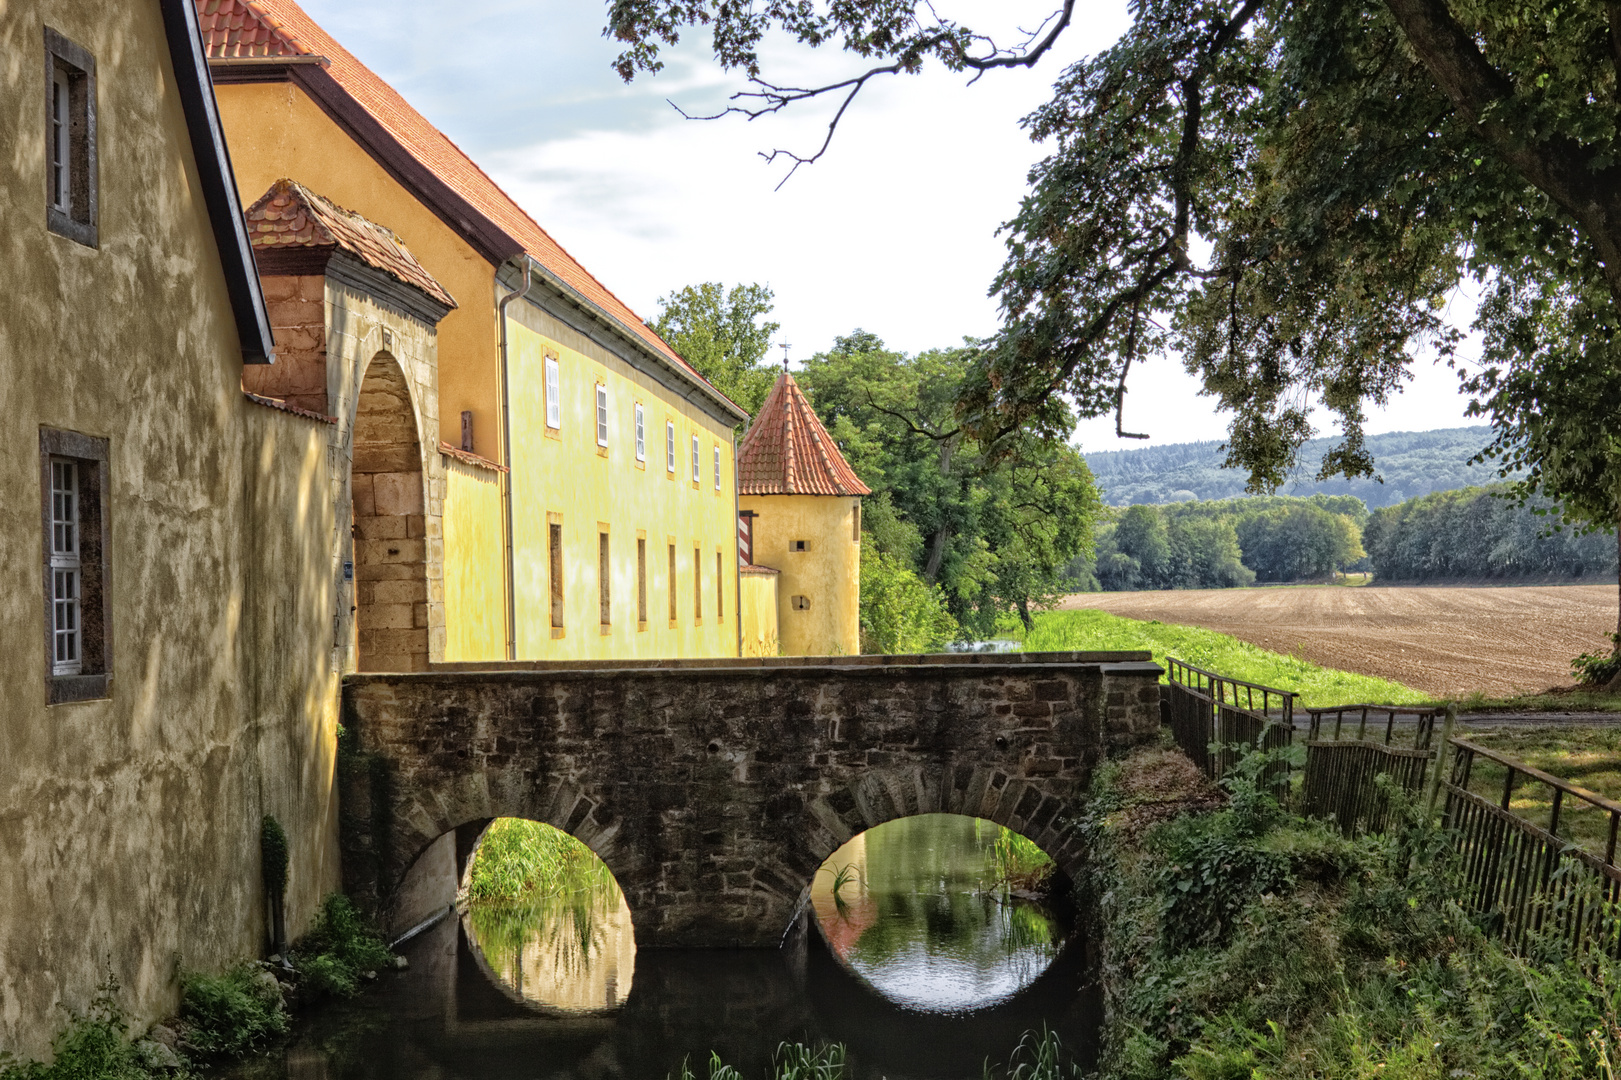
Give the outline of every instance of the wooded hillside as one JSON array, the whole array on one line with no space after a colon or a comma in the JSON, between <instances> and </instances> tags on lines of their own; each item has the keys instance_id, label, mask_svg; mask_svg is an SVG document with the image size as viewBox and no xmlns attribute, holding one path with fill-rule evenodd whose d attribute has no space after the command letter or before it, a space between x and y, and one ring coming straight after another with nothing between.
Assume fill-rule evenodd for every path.
<instances>
[{"instance_id":1,"label":"wooded hillside","mask_svg":"<svg viewBox=\"0 0 1621 1080\"><path fill-rule=\"evenodd\" d=\"M1480 426L1441 430L1368 436L1367 443L1384 483L1369 479L1315 481L1308 472L1298 474L1279 491L1288 495L1354 495L1375 510L1421 495L1498 481L1494 464L1470 465L1468 460L1490 441L1490 428ZM1224 455L1219 441L1206 441L1084 454L1107 505L1118 506L1224 499L1244 495L1245 471L1220 468ZM1306 443L1299 456L1303 462L1318 462L1336 439L1317 439Z\"/></svg>"}]
</instances>

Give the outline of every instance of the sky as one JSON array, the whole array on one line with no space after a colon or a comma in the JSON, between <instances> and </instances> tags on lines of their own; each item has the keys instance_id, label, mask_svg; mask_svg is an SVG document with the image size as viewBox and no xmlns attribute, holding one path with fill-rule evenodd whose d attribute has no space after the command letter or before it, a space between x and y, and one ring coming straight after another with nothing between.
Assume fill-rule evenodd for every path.
<instances>
[{"instance_id":1,"label":"sky","mask_svg":"<svg viewBox=\"0 0 1621 1080\"><path fill-rule=\"evenodd\" d=\"M684 120L720 110L745 80L718 67L701 32L665 53L666 69L624 85L611 67L617 44L602 37L605 6L590 0L487 0L473 4L426 0L301 0L307 11L467 152L581 263L644 318L656 315L659 299L690 283L769 284L791 362L827 349L837 336L862 327L895 349L912 352L994 333L999 315L988 289L1005 256L998 228L1017 211L1029 168L1045 154L1018 122L1043 101L1064 67L1111 44L1129 24L1124 0L1096 0L1035 70L989 72L976 84L942 71L870 83L849 109L826 156L783 181L788 167L761 157L776 147L808 152L820 145L832 109L817 102L762 119ZM1223 438L1228 420L1173 357L1134 366L1126 401L1126 427L1161 443ZM1465 425L1456 373L1421 358L1406 391L1369 418L1370 433ZM781 84L813 85L846 77L865 66L840 52L768 43L765 74ZM1030 27L1051 9L1050 0L960 1L940 10L995 22L1004 35ZM1082 423L1075 440L1084 451L1145 445L1116 439L1112 416ZM1319 434L1332 434L1328 418L1318 413Z\"/></svg>"}]
</instances>

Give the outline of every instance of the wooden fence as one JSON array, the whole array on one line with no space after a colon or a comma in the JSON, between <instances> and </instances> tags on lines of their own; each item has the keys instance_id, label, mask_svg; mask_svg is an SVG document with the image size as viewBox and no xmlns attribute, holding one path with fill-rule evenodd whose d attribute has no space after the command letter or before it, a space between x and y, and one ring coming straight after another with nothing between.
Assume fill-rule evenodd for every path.
<instances>
[{"instance_id":1,"label":"wooden fence","mask_svg":"<svg viewBox=\"0 0 1621 1080\"><path fill-rule=\"evenodd\" d=\"M1446 712L1440 708L1413 708L1359 704L1306 710L1309 717L1306 767L1300 794L1301 809L1309 816L1332 818L1347 836L1359 828L1381 833L1389 825L1390 801L1377 782L1378 775L1388 775L1394 785L1417 797L1424 790L1430 764L1437 755L1431 746L1436 719ZM1376 737L1369 739L1370 720ZM1354 735L1347 720L1354 721Z\"/></svg>"},{"instance_id":2,"label":"wooden fence","mask_svg":"<svg viewBox=\"0 0 1621 1080\"><path fill-rule=\"evenodd\" d=\"M1510 949L1521 948L1532 933L1550 933L1578 947L1595 947L1617 956L1621 923L1621 871L1615 863L1618 831L1621 827L1621 804L1462 738L1448 739L1453 756L1450 774L1440 785L1445 794L1443 825L1451 832L1464 866L1464 906L1499 918L1502 937ZM1547 792L1548 816L1545 827L1512 810L1516 792L1525 781ZM1495 802L1469 789L1479 757L1505 770L1500 796ZM1571 819L1586 815L1580 824L1601 826L1582 830L1588 837L1572 836ZM1537 801L1521 791L1521 803Z\"/></svg>"},{"instance_id":3,"label":"wooden fence","mask_svg":"<svg viewBox=\"0 0 1621 1080\"><path fill-rule=\"evenodd\" d=\"M1294 731L1295 693L1221 676L1170 657L1167 662L1169 684L1166 690L1166 719L1178 747L1212 779L1219 779L1243 754L1234 748L1237 744L1269 750L1290 744ZM1220 745L1216 751L1210 750L1213 743Z\"/></svg>"},{"instance_id":4,"label":"wooden fence","mask_svg":"<svg viewBox=\"0 0 1621 1080\"><path fill-rule=\"evenodd\" d=\"M1394 824L1381 775L1416 798L1427 791L1430 810L1442 798L1442 822L1462 863L1462 906L1487 917L1510 949L1523 950L1531 937L1553 934L1579 949L1596 948L1621 957L1621 870L1615 862L1621 831L1621 804L1450 733L1450 723L1436 746L1435 726L1445 709L1358 705L1305 709L1307 761L1297 797L1305 815L1329 818L1348 834L1356 831L1383 832ZM1269 748L1290 744L1297 710L1293 693L1220 676L1170 657L1164 716L1178 746L1212 778L1219 778L1238 758L1234 743ZM1532 820L1528 808L1546 806L1544 822ZM1470 788L1492 787L1495 799ZM1450 770L1443 765L1430 766L1450 754Z\"/></svg>"}]
</instances>

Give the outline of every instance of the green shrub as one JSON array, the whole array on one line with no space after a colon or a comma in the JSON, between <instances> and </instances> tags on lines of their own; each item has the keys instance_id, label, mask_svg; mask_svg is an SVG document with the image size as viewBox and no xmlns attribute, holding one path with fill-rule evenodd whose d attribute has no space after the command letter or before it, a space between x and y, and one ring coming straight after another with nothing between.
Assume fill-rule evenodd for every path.
<instances>
[{"instance_id":1,"label":"green shrub","mask_svg":"<svg viewBox=\"0 0 1621 1080\"><path fill-rule=\"evenodd\" d=\"M1572 675L1581 686L1602 687L1611 682L1617 674L1621 674L1621 634L1613 633L1608 635L1615 649L1605 653L1584 653L1572 659Z\"/></svg>"},{"instance_id":2,"label":"green shrub","mask_svg":"<svg viewBox=\"0 0 1621 1080\"><path fill-rule=\"evenodd\" d=\"M185 1042L203 1057L238 1056L287 1031L288 1021L282 992L274 975L257 965L244 963L218 976L192 973L183 976L181 1017Z\"/></svg>"},{"instance_id":3,"label":"green shrub","mask_svg":"<svg viewBox=\"0 0 1621 1080\"><path fill-rule=\"evenodd\" d=\"M152 1080L158 1076L175 1076L175 1070L165 1070L151 1059L143 1046L131 1042L127 1022L117 1002L117 983L110 979L99 988L87 1012L73 1015L68 1025L53 1041L53 1061L48 1065L38 1062L17 1062L8 1054L0 1053L0 1080Z\"/></svg>"},{"instance_id":4,"label":"green shrub","mask_svg":"<svg viewBox=\"0 0 1621 1080\"><path fill-rule=\"evenodd\" d=\"M343 997L352 996L357 990L360 978L365 974L394 966L395 959L375 927L346 896L334 892L326 898L311 930L292 947L293 963L299 974L302 989L315 996L326 994Z\"/></svg>"},{"instance_id":5,"label":"green shrub","mask_svg":"<svg viewBox=\"0 0 1621 1080\"><path fill-rule=\"evenodd\" d=\"M891 654L927 653L936 650L958 637L959 625L947 608L945 595L939 586L930 586L899 557L880 550L870 533L863 531L860 558L860 585L859 616L864 652Z\"/></svg>"},{"instance_id":6,"label":"green shrub","mask_svg":"<svg viewBox=\"0 0 1621 1080\"><path fill-rule=\"evenodd\" d=\"M1532 941L1531 960L1505 952L1458 903L1460 869L1448 838L1398 791L1389 791L1395 823L1385 835L1350 838L1289 813L1269 796L1264 756L1256 755L1229 785L1232 797L1227 808L1163 822L1133 836L1100 811L1085 824L1093 857L1083 894L1098 897L1107 979L1114 992L1099 1080L1373 1080L1376 1076L1404 1080L1575 1080L1590 1077L1616 1080L1621 1046L1621 964L1594 954L1574 959L1557 940ZM1129 763L1098 771L1097 806L1119 806Z\"/></svg>"}]
</instances>

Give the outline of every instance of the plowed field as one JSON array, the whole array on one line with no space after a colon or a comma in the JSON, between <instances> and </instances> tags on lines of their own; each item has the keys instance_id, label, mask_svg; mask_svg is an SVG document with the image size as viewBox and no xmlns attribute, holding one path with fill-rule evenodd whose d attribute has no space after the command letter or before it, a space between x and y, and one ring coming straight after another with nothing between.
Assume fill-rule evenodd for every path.
<instances>
[{"instance_id":1,"label":"plowed field","mask_svg":"<svg viewBox=\"0 0 1621 1080\"><path fill-rule=\"evenodd\" d=\"M1605 635L1617 626L1617 588L1613 585L1494 587L1410 587L1366 585L1086 594L1068 597L1061 608L1095 608L1132 618L1191 625L1224 632L1269 650L1300 655L1325 666L1386 678L1438 695L1465 695L1479 690L1493 696L1536 691L1571 683L1569 660L1578 653L1609 648Z\"/></svg>"}]
</instances>

